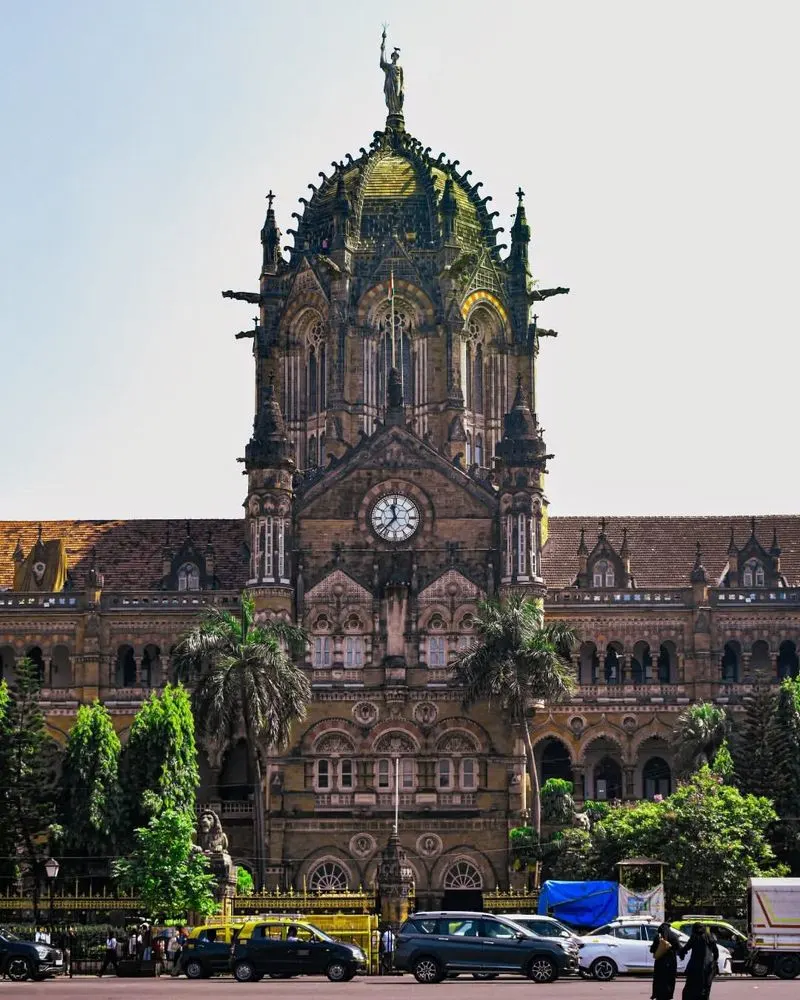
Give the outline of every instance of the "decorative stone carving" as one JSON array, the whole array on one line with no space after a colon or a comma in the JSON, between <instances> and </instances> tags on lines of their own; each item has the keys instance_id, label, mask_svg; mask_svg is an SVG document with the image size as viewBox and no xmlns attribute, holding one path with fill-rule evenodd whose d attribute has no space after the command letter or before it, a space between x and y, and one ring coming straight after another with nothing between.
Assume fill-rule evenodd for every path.
<instances>
[{"instance_id":1,"label":"decorative stone carving","mask_svg":"<svg viewBox=\"0 0 800 1000\"><path fill-rule=\"evenodd\" d=\"M438 835L431 833L426 833L417 838L416 847L419 854L425 857L434 857L441 853L443 846L441 839Z\"/></svg>"},{"instance_id":2,"label":"decorative stone carving","mask_svg":"<svg viewBox=\"0 0 800 1000\"><path fill-rule=\"evenodd\" d=\"M569 726L572 732L577 736L581 734L585 728L586 724L582 716L572 716L569 720Z\"/></svg>"},{"instance_id":3,"label":"decorative stone carving","mask_svg":"<svg viewBox=\"0 0 800 1000\"><path fill-rule=\"evenodd\" d=\"M412 740L403 733L385 733L376 743L374 749L376 753L389 753L393 754L408 753L414 753L416 748Z\"/></svg>"},{"instance_id":4,"label":"decorative stone carving","mask_svg":"<svg viewBox=\"0 0 800 1000\"><path fill-rule=\"evenodd\" d=\"M419 594L419 604L449 604L453 597L457 594L461 603L473 603L485 595L472 581L456 570L450 569L441 575Z\"/></svg>"},{"instance_id":5,"label":"decorative stone carving","mask_svg":"<svg viewBox=\"0 0 800 1000\"><path fill-rule=\"evenodd\" d=\"M322 736L316 743L314 747L314 751L319 754L334 755L350 755L354 753L354 747L351 741L346 737L339 733L330 733Z\"/></svg>"},{"instance_id":6,"label":"decorative stone carving","mask_svg":"<svg viewBox=\"0 0 800 1000\"><path fill-rule=\"evenodd\" d=\"M438 717L438 707L432 702L428 701L424 701L415 706L413 712L413 716L416 722L423 726L430 726L434 724Z\"/></svg>"},{"instance_id":7,"label":"decorative stone carving","mask_svg":"<svg viewBox=\"0 0 800 1000\"><path fill-rule=\"evenodd\" d=\"M231 903L236 887L236 869L228 850L228 839L223 830L221 822L217 813L205 807L200 815L198 823L198 848L209 860L210 870L215 879L214 894L216 900L222 904L222 914L231 913Z\"/></svg>"},{"instance_id":8,"label":"decorative stone carving","mask_svg":"<svg viewBox=\"0 0 800 1000\"><path fill-rule=\"evenodd\" d=\"M371 702L357 702L352 709L352 713L355 720L362 726L372 726L377 722L379 715L379 710L377 705Z\"/></svg>"},{"instance_id":9,"label":"decorative stone carving","mask_svg":"<svg viewBox=\"0 0 800 1000\"><path fill-rule=\"evenodd\" d=\"M465 753L475 753L478 749L474 742L468 737L461 733L453 733L444 736L438 743L437 750L444 753L460 754Z\"/></svg>"},{"instance_id":10,"label":"decorative stone carving","mask_svg":"<svg viewBox=\"0 0 800 1000\"><path fill-rule=\"evenodd\" d=\"M638 724L636 717L631 715L626 715L622 721L622 727L626 732L631 733L636 731Z\"/></svg>"},{"instance_id":11,"label":"decorative stone carving","mask_svg":"<svg viewBox=\"0 0 800 1000\"><path fill-rule=\"evenodd\" d=\"M360 858L368 858L375 850L377 845L375 840L370 834L362 833L351 838L350 843L350 850L353 855Z\"/></svg>"}]
</instances>

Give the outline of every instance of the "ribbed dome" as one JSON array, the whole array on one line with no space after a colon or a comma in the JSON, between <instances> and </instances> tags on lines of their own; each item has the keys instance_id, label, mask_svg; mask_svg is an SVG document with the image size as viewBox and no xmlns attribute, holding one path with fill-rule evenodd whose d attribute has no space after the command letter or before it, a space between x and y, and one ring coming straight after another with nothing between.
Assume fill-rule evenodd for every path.
<instances>
[{"instance_id":1,"label":"ribbed dome","mask_svg":"<svg viewBox=\"0 0 800 1000\"><path fill-rule=\"evenodd\" d=\"M407 244L424 251L438 247L445 238L455 240L470 251L485 247L499 253L492 218L499 213L487 213L486 205L490 197L478 198L479 184L468 184L469 171L462 175L457 172L458 161L450 163L442 153L436 159L410 134L389 129L375 134L369 150L363 149L357 161L348 155L347 162L335 163L332 177L321 173L321 186L309 185L313 192L311 200L300 199L304 206L303 214L294 213L300 225L294 235L296 249L317 252L332 248L335 237L347 238L355 250L367 250L394 233L401 236Z\"/></svg>"}]
</instances>

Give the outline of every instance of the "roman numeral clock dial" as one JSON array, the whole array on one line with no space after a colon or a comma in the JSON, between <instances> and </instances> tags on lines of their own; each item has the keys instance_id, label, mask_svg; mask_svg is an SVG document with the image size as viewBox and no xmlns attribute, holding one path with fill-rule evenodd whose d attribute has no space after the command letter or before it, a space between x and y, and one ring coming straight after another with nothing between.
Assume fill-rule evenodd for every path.
<instances>
[{"instance_id":1,"label":"roman numeral clock dial","mask_svg":"<svg viewBox=\"0 0 800 1000\"><path fill-rule=\"evenodd\" d=\"M373 529L380 538L389 542L401 542L407 540L417 531L420 521L420 516L418 508L414 501L402 494L396 493L387 495L378 500L371 512L371 521Z\"/></svg>"}]
</instances>

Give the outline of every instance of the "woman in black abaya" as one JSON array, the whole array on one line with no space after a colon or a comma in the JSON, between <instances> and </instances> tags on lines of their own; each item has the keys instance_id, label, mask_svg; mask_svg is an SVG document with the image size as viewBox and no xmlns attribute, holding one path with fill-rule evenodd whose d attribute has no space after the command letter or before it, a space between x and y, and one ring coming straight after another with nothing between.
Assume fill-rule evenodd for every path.
<instances>
[{"instance_id":1,"label":"woman in black abaya","mask_svg":"<svg viewBox=\"0 0 800 1000\"><path fill-rule=\"evenodd\" d=\"M677 969L677 954L680 948L680 938L665 920L659 927L657 935L651 947L651 952L655 957L653 973L652 1000L672 1000L675 988Z\"/></svg>"},{"instance_id":2,"label":"woman in black abaya","mask_svg":"<svg viewBox=\"0 0 800 1000\"><path fill-rule=\"evenodd\" d=\"M690 957L686 967L686 981L682 996L684 1000L708 1000L714 977L717 971L719 954L717 944L704 925L697 922L693 927L689 941L681 950L681 958L690 952Z\"/></svg>"}]
</instances>

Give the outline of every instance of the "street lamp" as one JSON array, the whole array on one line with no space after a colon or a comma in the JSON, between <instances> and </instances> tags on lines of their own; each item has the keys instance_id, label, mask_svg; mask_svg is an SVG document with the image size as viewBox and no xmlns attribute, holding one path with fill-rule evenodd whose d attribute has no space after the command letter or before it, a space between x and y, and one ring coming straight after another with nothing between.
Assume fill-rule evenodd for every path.
<instances>
[{"instance_id":1,"label":"street lamp","mask_svg":"<svg viewBox=\"0 0 800 1000\"><path fill-rule=\"evenodd\" d=\"M50 919L51 943L54 929L54 899L53 897L55 881L58 875L60 867L59 862L54 858L48 857L44 865L46 874L49 881L50 893Z\"/></svg>"}]
</instances>

